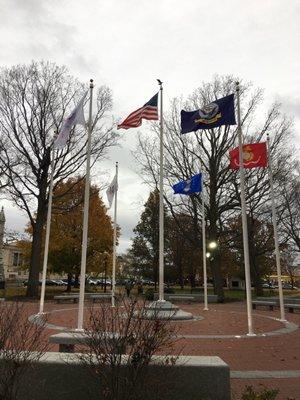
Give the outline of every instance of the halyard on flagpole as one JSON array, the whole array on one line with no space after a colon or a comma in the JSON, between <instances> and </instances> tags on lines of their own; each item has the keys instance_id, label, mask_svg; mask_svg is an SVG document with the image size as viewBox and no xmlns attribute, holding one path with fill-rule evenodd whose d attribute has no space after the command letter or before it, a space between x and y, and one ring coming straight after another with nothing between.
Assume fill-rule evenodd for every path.
<instances>
[{"instance_id":1,"label":"halyard on flagpole","mask_svg":"<svg viewBox=\"0 0 300 400\"><path fill-rule=\"evenodd\" d=\"M250 272L249 246L248 241L247 215L246 212L245 189L244 167L243 162L243 142L241 124L240 99L240 93L239 82L236 82L237 105L238 125L239 158L240 184L240 193L241 201L242 219L243 237L244 259L245 273L246 295L247 308L248 330L248 335L251 336L255 335L253 330L252 309L251 279Z\"/></svg>"},{"instance_id":2,"label":"halyard on flagpole","mask_svg":"<svg viewBox=\"0 0 300 400\"><path fill-rule=\"evenodd\" d=\"M272 166L272 161L270 151L270 145L269 136L267 133L267 144L268 164L268 168L270 187L271 202L272 212L272 218L274 234L275 253L276 261L276 267L277 271L278 283L279 299L280 307L281 321L285 322L286 320L285 316L284 303L281 275L280 254L278 237L277 222L276 211L274 195L273 181Z\"/></svg>"},{"instance_id":3,"label":"halyard on flagpole","mask_svg":"<svg viewBox=\"0 0 300 400\"><path fill-rule=\"evenodd\" d=\"M159 301L164 301L164 215L163 192L163 90L162 83L158 78L158 82L160 87L160 160L159 191Z\"/></svg>"},{"instance_id":4,"label":"halyard on flagpole","mask_svg":"<svg viewBox=\"0 0 300 400\"><path fill-rule=\"evenodd\" d=\"M204 298L204 310L207 311L208 309L208 303L207 282L207 275L206 244L206 226L205 211L204 190L204 170L202 170L202 191L201 195L202 201L202 238L203 258L203 278Z\"/></svg>"},{"instance_id":5,"label":"halyard on flagpole","mask_svg":"<svg viewBox=\"0 0 300 400\"><path fill-rule=\"evenodd\" d=\"M88 221L89 205L90 183L90 164L91 142L92 120L92 111L93 89L93 81L91 78L90 83L90 88L89 111L88 133L87 150L86 171L85 184L84 207L83 225L82 248L81 262L80 281L79 304L78 310L77 331L83 331L83 322L84 300L85 286L86 264L87 247L88 233Z\"/></svg>"},{"instance_id":6,"label":"halyard on flagpole","mask_svg":"<svg viewBox=\"0 0 300 400\"><path fill-rule=\"evenodd\" d=\"M116 171L115 175L116 183L115 187L114 206L114 222L113 243L113 255L112 276L112 284L111 303L112 307L115 307L115 290L116 270L116 249L117 229L117 202L118 182L118 162L116 162Z\"/></svg>"},{"instance_id":7,"label":"halyard on flagpole","mask_svg":"<svg viewBox=\"0 0 300 400\"><path fill-rule=\"evenodd\" d=\"M51 167L50 184L49 189L48 208L47 212L46 233L45 240L44 257L43 261L42 280L41 292L40 299L39 314L42 314L44 311L45 288L46 281L47 267L48 262L49 242L50 235L51 219L52 208L53 186L54 168L55 154L55 150L54 143L52 143L51 160Z\"/></svg>"}]
</instances>

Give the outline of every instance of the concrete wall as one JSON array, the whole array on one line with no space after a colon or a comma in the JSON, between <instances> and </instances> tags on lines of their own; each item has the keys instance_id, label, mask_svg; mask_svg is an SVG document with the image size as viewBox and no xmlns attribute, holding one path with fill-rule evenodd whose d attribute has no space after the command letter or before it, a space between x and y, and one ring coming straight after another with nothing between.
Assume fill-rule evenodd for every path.
<instances>
[{"instance_id":1,"label":"concrete wall","mask_svg":"<svg viewBox=\"0 0 300 400\"><path fill-rule=\"evenodd\" d=\"M148 389L146 386L145 391L150 391L150 397L145 396L141 397L153 400L157 399L170 400L230 400L230 375L229 367L218 357L209 357L187 356L179 358L177 365L171 366L151 365L149 378L147 374ZM23 376L19 384L21 389L19 399L26 400L101 400L98 383L91 374L87 367L77 361L76 356L58 353L47 353L34 369ZM157 395L157 389L161 386L162 393Z\"/></svg>"}]
</instances>

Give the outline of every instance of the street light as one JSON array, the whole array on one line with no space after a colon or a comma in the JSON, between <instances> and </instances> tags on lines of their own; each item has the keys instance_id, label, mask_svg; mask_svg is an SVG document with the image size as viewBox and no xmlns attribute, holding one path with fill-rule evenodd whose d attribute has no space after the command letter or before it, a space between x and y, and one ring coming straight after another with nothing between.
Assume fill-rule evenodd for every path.
<instances>
[{"instance_id":1,"label":"street light","mask_svg":"<svg viewBox=\"0 0 300 400\"><path fill-rule=\"evenodd\" d=\"M217 248L217 242L213 241L211 241L208 245L209 249L213 249L212 250Z\"/></svg>"},{"instance_id":2,"label":"street light","mask_svg":"<svg viewBox=\"0 0 300 400\"><path fill-rule=\"evenodd\" d=\"M212 255L211 254L210 252L206 252L206 258L208 258Z\"/></svg>"}]
</instances>

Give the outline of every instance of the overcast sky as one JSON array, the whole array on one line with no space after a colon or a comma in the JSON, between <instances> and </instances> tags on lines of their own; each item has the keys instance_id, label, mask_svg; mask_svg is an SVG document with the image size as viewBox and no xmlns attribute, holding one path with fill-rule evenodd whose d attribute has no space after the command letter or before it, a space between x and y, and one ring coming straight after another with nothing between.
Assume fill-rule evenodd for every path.
<instances>
[{"instance_id":1,"label":"overcast sky","mask_svg":"<svg viewBox=\"0 0 300 400\"><path fill-rule=\"evenodd\" d=\"M88 84L89 79L93 78L96 85L107 85L112 89L114 101L113 115L120 120L150 99L157 90L156 77L164 81L165 109L173 96L187 96L204 81L210 81L215 74L232 74L265 89L266 105L271 104L275 100L280 100L284 111L295 117L296 132L300 131L300 76L299 72L300 48L300 0L253 0L249 2L237 0L216 1L187 0L183 2L168 0L106 0L47 0L0 0L0 66L8 66L20 63L28 63L32 60L49 60L68 67L71 74ZM111 151L109 160L103 162L96 168L104 171L108 180L112 178L115 161L119 161L119 221L122 231L119 250L123 251L129 246L133 228L136 224L149 192L148 188L143 186L130 152L135 148L136 130L122 131L121 148ZM8 229L16 229L22 231L27 218L6 202L2 202L5 206ZM143 130L148 130L145 123Z\"/></svg>"}]
</instances>

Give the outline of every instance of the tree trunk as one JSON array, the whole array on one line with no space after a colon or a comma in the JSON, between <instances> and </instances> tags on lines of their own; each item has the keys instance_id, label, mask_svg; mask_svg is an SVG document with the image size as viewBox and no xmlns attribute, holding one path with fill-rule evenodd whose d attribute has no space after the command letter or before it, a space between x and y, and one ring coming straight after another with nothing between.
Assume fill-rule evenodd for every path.
<instances>
[{"instance_id":1,"label":"tree trunk","mask_svg":"<svg viewBox=\"0 0 300 400\"><path fill-rule=\"evenodd\" d=\"M41 258L43 250L42 248L43 240L43 229L45 221L46 215L46 201L45 196L40 196L39 203L37 212L36 219L33 229L32 244L31 257L29 274L28 283L26 294L27 297L37 298L39 290L39 273L41 269Z\"/></svg>"},{"instance_id":2,"label":"tree trunk","mask_svg":"<svg viewBox=\"0 0 300 400\"><path fill-rule=\"evenodd\" d=\"M260 276L255 269L255 268L252 269L253 283L255 288L255 292L257 297L262 296L263 296L264 293L263 292L262 282L261 281Z\"/></svg>"},{"instance_id":3,"label":"tree trunk","mask_svg":"<svg viewBox=\"0 0 300 400\"><path fill-rule=\"evenodd\" d=\"M218 228L217 223L219 215L218 205L216 201L218 190L216 164L212 158L210 161L210 184L209 182L210 189L209 208L207 217L209 221L209 240L207 245L212 241L218 243ZM211 251L209 250L212 254L210 260L211 271L213 278L214 292L218 297L218 302L223 303L224 301L223 279L221 271L221 263L219 247Z\"/></svg>"},{"instance_id":4,"label":"tree trunk","mask_svg":"<svg viewBox=\"0 0 300 400\"><path fill-rule=\"evenodd\" d=\"M69 292L71 292L72 286L72 281L73 275L72 273L68 273L67 278L68 279L67 283L67 287L66 291Z\"/></svg>"},{"instance_id":5,"label":"tree trunk","mask_svg":"<svg viewBox=\"0 0 300 400\"><path fill-rule=\"evenodd\" d=\"M79 275L77 272L75 275L74 284L74 288L79 288Z\"/></svg>"},{"instance_id":6,"label":"tree trunk","mask_svg":"<svg viewBox=\"0 0 300 400\"><path fill-rule=\"evenodd\" d=\"M39 273L41 269L41 258L43 250L42 248L43 238L43 228L46 220L47 206L47 195L48 175L49 167L51 162L50 155L50 148L47 148L44 157L43 163L40 174L39 179L39 186L40 190L38 198L38 205L37 209L36 218L33 228L32 243L31 258L29 275L27 291L26 292L26 296L36 298L38 297L39 287Z\"/></svg>"},{"instance_id":7,"label":"tree trunk","mask_svg":"<svg viewBox=\"0 0 300 400\"><path fill-rule=\"evenodd\" d=\"M225 298L224 294L223 283L223 278L221 273L220 264L220 257L219 252L217 249L214 253L214 257L210 261L210 265L213 278L214 290L214 295L215 293L218 297L218 301L219 303L223 303Z\"/></svg>"},{"instance_id":8,"label":"tree trunk","mask_svg":"<svg viewBox=\"0 0 300 400\"><path fill-rule=\"evenodd\" d=\"M153 273L154 287L155 292L157 289L158 276L159 266L159 258L158 254L156 254L153 259Z\"/></svg>"},{"instance_id":9,"label":"tree trunk","mask_svg":"<svg viewBox=\"0 0 300 400\"><path fill-rule=\"evenodd\" d=\"M184 288L184 283L183 270L182 259L180 256L178 259L178 272L179 276L178 274L179 284L182 291Z\"/></svg>"},{"instance_id":10,"label":"tree trunk","mask_svg":"<svg viewBox=\"0 0 300 400\"><path fill-rule=\"evenodd\" d=\"M251 276L255 290L256 295L257 297L262 296L263 296L263 290L261 278L261 274L260 269L256 262L256 250L254 236L254 226L255 222L253 217L251 215L247 215L248 231L249 256L250 264Z\"/></svg>"},{"instance_id":11,"label":"tree trunk","mask_svg":"<svg viewBox=\"0 0 300 400\"><path fill-rule=\"evenodd\" d=\"M214 292L218 297L218 302L223 303L225 298L224 294L223 283L223 279L221 271L221 265L220 252L218 247L210 252L212 253L210 260L210 266L213 278ZM218 243L217 236L217 226L216 221L212 220L211 219L209 229L209 242L213 241Z\"/></svg>"}]
</instances>

